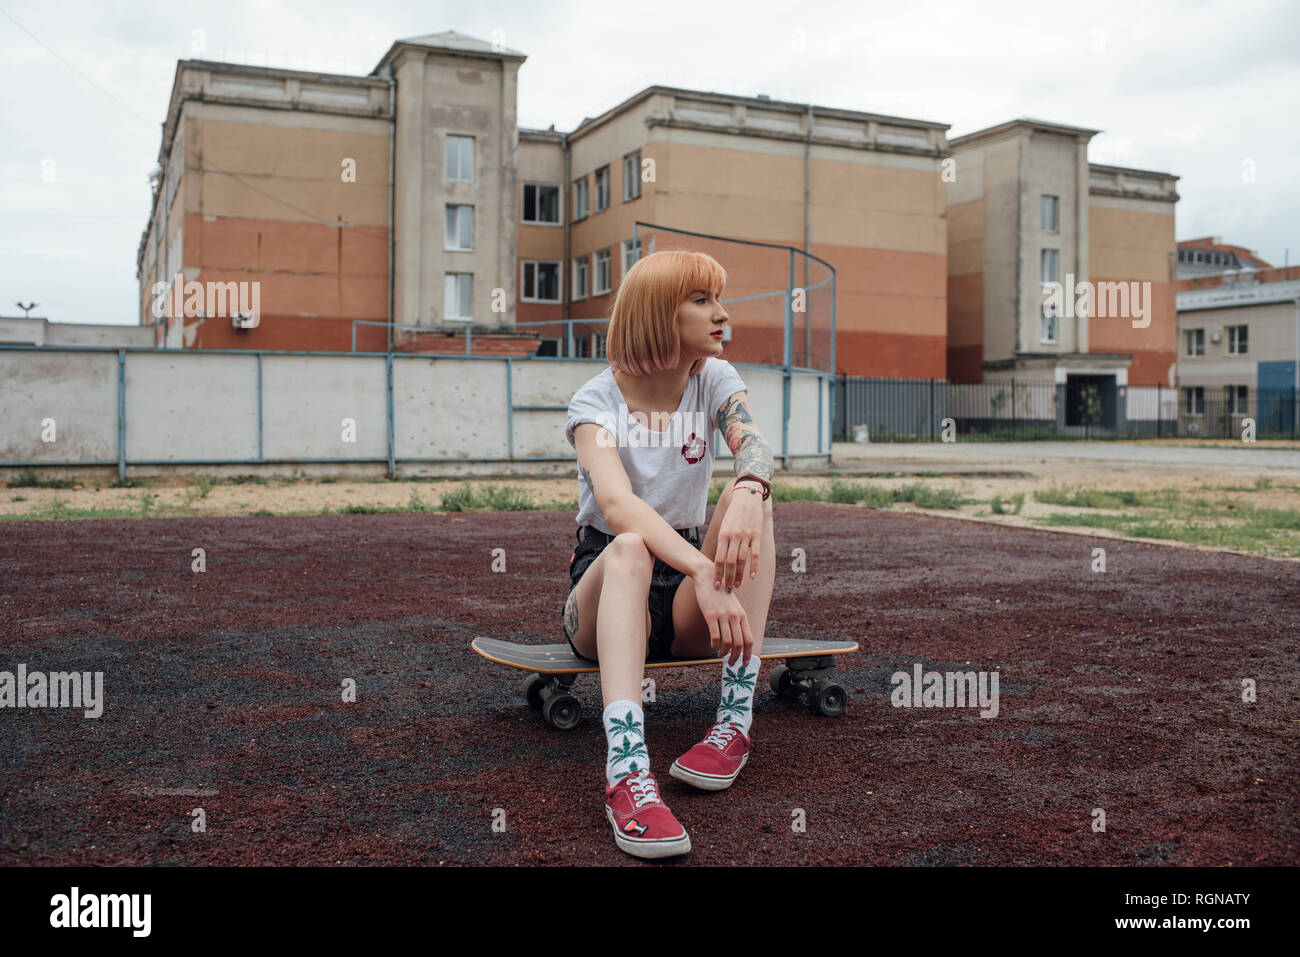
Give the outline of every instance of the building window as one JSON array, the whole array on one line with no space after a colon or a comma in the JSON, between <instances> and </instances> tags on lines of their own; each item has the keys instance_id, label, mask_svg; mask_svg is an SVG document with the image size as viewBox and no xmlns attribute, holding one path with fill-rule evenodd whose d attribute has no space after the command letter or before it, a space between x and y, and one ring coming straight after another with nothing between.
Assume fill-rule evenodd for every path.
<instances>
[{"instance_id":1,"label":"building window","mask_svg":"<svg viewBox=\"0 0 1300 957\"><path fill-rule=\"evenodd\" d=\"M1204 388L1200 386L1184 388L1185 404L1185 412L1189 415L1200 415L1204 413Z\"/></svg>"},{"instance_id":2,"label":"building window","mask_svg":"<svg viewBox=\"0 0 1300 957\"><path fill-rule=\"evenodd\" d=\"M1044 300L1040 320L1040 344L1056 344L1058 340L1058 329L1059 319L1054 305ZM1044 287L1044 296L1047 292L1046 283L1059 281L1059 249L1042 249L1040 258L1041 280Z\"/></svg>"},{"instance_id":3,"label":"building window","mask_svg":"<svg viewBox=\"0 0 1300 957\"><path fill-rule=\"evenodd\" d=\"M611 284L611 277L610 250L606 248L595 253L593 295L602 295L610 292Z\"/></svg>"},{"instance_id":4,"label":"building window","mask_svg":"<svg viewBox=\"0 0 1300 957\"><path fill-rule=\"evenodd\" d=\"M541 302L560 302L559 278L560 263L551 261L526 261L522 261L522 301Z\"/></svg>"},{"instance_id":5,"label":"building window","mask_svg":"<svg viewBox=\"0 0 1300 957\"><path fill-rule=\"evenodd\" d=\"M446 134L445 180L449 181L474 182L474 137Z\"/></svg>"},{"instance_id":6,"label":"building window","mask_svg":"<svg viewBox=\"0 0 1300 957\"><path fill-rule=\"evenodd\" d=\"M622 242L622 273L624 276L641 257L641 248L640 239L628 240Z\"/></svg>"},{"instance_id":7,"label":"building window","mask_svg":"<svg viewBox=\"0 0 1300 957\"><path fill-rule=\"evenodd\" d=\"M586 218L589 212L589 201L588 178L584 177L573 182L573 211L572 216L574 222Z\"/></svg>"},{"instance_id":8,"label":"building window","mask_svg":"<svg viewBox=\"0 0 1300 957\"><path fill-rule=\"evenodd\" d=\"M1204 329L1190 329L1185 331L1186 345L1186 355L1189 357L1195 357L1204 356L1205 352L1205 333Z\"/></svg>"},{"instance_id":9,"label":"building window","mask_svg":"<svg viewBox=\"0 0 1300 957\"><path fill-rule=\"evenodd\" d=\"M626 202L639 198L641 194L641 155L639 150L624 157L624 171L623 175L624 183L623 200Z\"/></svg>"},{"instance_id":10,"label":"building window","mask_svg":"<svg viewBox=\"0 0 1300 957\"><path fill-rule=\"evenodd\" d=\"M559 211L560 193L559 186L525 183L523 187L523 223L558 224L560 220Z\"/></svg>"},{"instance_id":11,"label":"building window","mask_svg":"<svg viewBox=\"0 0 1300 957\"><path fill-rule=\"evenodd\" d=\"M444 319L466 321L472 319L471 299L472 283L472 274L466 273L447 273L445 277L445 288Z\"/></svg>"},{"instance_id":12,"label":"building window","mask_svg":"<svg viewBox=\"0 0 1300 957\"><path fill-rule=\"evenodd\" d=\"M1059 249L1042 249L1041 254L1041 277L1043 283L1054 282L1059 282Z\"/></svg>"},{"instance_id":13,"label":"building window","mask_svg":"<svg viewBox=\"0 0 1300 957\"><path fill-rule=\"evenodd\" d=\"M1237 325L1227 327L1228 339L1228 355L1245 355L1248 349L1247 325Z\"/></svg>"},{"instance_id":14,"label":"building window","mask_svg":"<svg viewBox=\"0 0 1300 957\"><path fill-rule=\"evenodd\" d=\"M608 208L610 203L610 170L608 165L595 171L595 212L599 212Z\"/></svg>"},{"instance_id":15,"label":"building window","mask_svg":"<svg viewBox=\"0 0 1300 957\"><path fill-rule=\"evenodd\" d=\"M597 332L592 334L592 352L594 357L599 358L606 358L606 338L607 334L604 332Z\"/></svg>"},{"instance_id":16,"label":"building window","mask_svg":"<svg viewBox=\"0 0 1300 957\"><path fill-rule=\"evenodd\" d=\"M472 251L474 242L474 207L470 205L457 205L447 204L446 211L445 249L451 251Z\"/></svg>"},{"instance_id":17,"label":"building window","mask_svg":"<svg viewBox=\"0 0 1300 957\"><path fill-rule=\"evenodd\" d=\"M1224 391L1225 404L1229 413L1233 415L1245 415L1248 411L1247 403L1248 395L1248 387L1244 385L1225 385Z\"/></svg>"},{"instance_id":18,"label":"building window","mask_svg":"<svg viewBox=\"0 0 1300 957\"><path fill-rule=\"evenodd\" d=\"M1055 233L1059 231L1059 197L1054 195L1042 195L1042 231Z\"/></svg>"},{"instance_id":19,"label":"building window","mask_svg":"<svg viewBox=\"0 0 1300 957\"><path fill-rule=\"evenodd\" d=\"M573 276L572 280L573 300L586 299L589 291L589 276L590 264L587 255L573 259Z\"/></svg>"},{"instance_id":20,"label":"building window","mask_svg":"<svg viewBox=\"0 0 1300 957\"><path fill-rule=\"evenodd\" d=\"M1044 306L1044 314L1040 320L1040 344L1057 344L1058 338L1058 318L1055 313L1055 309L1049 306Z\"/></svg>"}]
</instances>

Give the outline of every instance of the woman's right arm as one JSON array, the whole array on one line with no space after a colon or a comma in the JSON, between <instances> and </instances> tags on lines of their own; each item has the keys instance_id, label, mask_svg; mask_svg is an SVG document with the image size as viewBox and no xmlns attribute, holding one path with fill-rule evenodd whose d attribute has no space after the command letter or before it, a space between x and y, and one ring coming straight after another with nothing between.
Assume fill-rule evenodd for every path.
<instances>
[{"instance_id":1,"label":"woman's right arm","mask_svg":"<svg viewBox=\"0 0 1300 957\"><path fill-rule=\"evenodd\" d=\"M651 553L670 566L690 576L694 584L697 604L709 627L712 644L724 658L742 654L747 661L753 640L744 610L735 594L721 590L722 585L715 573L715 564L684 539L649 505L634 493L611 434L597 423L581 423L573 430L579 468L587 479L600 510L614 532L635 532L641 536Z\"/></svg>"},{"instance_id":2,"label":"woman's right arm","mask_svg":"<svg viewBox=\"0 0 1300 957\"><path fill-rule=\"evenodd\" d=\"M618 454L613 436L597 423L581 423L573 430L579 468L592 489L597 504L614 533L635 532L641 536L651 553L675 569L692 576L705 569L712 576L714 566L643 500L636 496Z\"/></svg>"}]
</instances>

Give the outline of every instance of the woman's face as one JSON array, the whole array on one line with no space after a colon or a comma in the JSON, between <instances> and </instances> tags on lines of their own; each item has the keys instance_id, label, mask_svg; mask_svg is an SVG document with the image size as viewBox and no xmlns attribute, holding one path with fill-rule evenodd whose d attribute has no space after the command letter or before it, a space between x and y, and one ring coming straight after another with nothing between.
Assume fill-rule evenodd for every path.
<instances>
[{"instance_id":1,"label":"woman's face","mask_svg":"<svg viewBox=\"0 0 1300 957\"><path fill-rule=\"evenodd\" d=\"M683 361L692 361L702 356L723 356L722 329L729 320L729 315L720 303L717 293L695 289L678 308L677 316Z\"/></svg>"}]
</instances>

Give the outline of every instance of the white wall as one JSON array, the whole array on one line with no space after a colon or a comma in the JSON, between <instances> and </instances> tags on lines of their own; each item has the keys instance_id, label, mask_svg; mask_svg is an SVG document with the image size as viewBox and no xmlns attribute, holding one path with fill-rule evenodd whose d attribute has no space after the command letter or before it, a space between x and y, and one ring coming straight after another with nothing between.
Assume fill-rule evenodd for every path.
<instances>
[{"instance_id":1,"label":"white wall","mask_svg":"<svg viewBox=\"0 0 1300 957\"><path fill-rule=\"evenodd\" d=\"M601 360L514 360L509 363L511 390L507 391L507 360L443 358L396 355L393 361L393 434L396 459L445 459L446 463L411 463L400 467L405 474L481 474L510 471L567 473L573 470L573 451L563 436L567 404L579 387L606 367ZM127 350L125 364L126 453L128 462L252 463L258 456L258 354ZM114 464L118 458L118 351L0 349L0 461L14 468L19 463ZM262 454L265 459L295 462L311 459L387 460L386 358L382 356L264 354L261 359L262 401ZM792 380L789 443L792 468L821 466L829 446L831 410L827 380L803 375ZM741 364L737 367L750 389L750 409L776 457L781 455L782 377L779 369ZM558 408L513 411L513 465L508 462L471 464L471 458L508 459L511 455L510 391L515 405ZM41 442L41 421L55 418L57 443ZM822 392L822 455L817 455L818 387ZM343 419L355 421L356 442L344 442ZM732 457L719 442L721 467ZM557 458L553 463L526 462L538 458Z\"/></svg>"}]
</instances>

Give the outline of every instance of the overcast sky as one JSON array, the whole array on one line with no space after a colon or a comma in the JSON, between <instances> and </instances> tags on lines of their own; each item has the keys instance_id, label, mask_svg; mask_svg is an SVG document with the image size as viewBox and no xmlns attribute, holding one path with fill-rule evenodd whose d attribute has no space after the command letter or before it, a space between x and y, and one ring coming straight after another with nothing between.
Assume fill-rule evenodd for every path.
<instances>
[{"instance_id":1,"label":"overcast sky","mask_svg":"<svg viewBox=\"0 0 1300 957\"><path fill-rule=\"evenodd\" d=\"M1216 234L1277 264L1300 259L1300 195L1287 171L1300 149L1295 99L1300 86L1300 5L1291 0L1182 0L1175 2L880 3L873 0L584 2L456 2L226 0L222 2L0 0L0 314L19 314L14 300L41 304L31 313L69 322L136 323L136 252L149 210L149 184L177 60L191 57L367 75L395 39L451 30L490 41L494 36L529 56L519 73L519 125L568 131L651 83L914 117L950 124L952 137L1021 116L1104 130L1091 143L1090 160L1178 174L1177 238Z\"/></svg>"}]
</instances>

